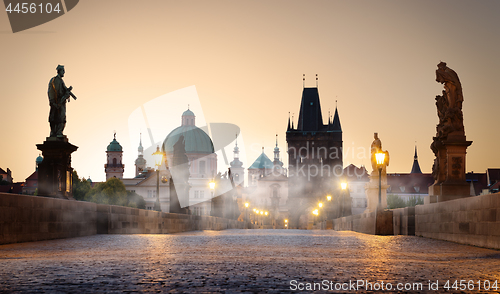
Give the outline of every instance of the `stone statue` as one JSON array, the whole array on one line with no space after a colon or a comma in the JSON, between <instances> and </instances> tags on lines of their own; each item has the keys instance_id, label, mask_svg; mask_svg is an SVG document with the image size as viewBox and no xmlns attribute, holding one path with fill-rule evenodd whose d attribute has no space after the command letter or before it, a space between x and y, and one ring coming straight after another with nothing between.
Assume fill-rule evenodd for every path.
<instances>
[{"instance_id":1,"label":"stone statue","mask_svg":"<svg viewBox=\"0 0 500 294\"><path fill-rule=\"evenodd\" d=\"M467 141L464 128L462 106L464 100L462 90L462 85L456 72L448 67L445 62L441 62L437 65L436 76L436 82L443 84L444 88L441 95L436 96L435 98L439 122L436 128L436 134L430 147L435 156L432 168L432 174L435 181L433 185L429 186L429 195L424 199L424 203L430 203L446 201L470 196L470 184L466 182L465 173L466 151L467 147L471 145L473 141Z\"/></svg>"},{"instance_id":2,"label":"stone statue","mask_svg":"<svg viewBox=\"0 0 500 294\"><path fill-rule=\"evenodd\" d=\"M371 160L373 172L378 171L378 170L375 153L381 152L385 153L385 160L383 166L383 171L385 171L385 167L389 165L389 152L387 151L382 151L382 145L381 141L378 136L378 133L374 133L374 140L371 145Z\"/></svg>"},{"instance_id":3,"label":"stone statue","mask_svg":"<svg viewBox=\"0 0 500 294\"><path fill-rule=\"evenodd\" d=\"M70 96L76 100L77 98L71 93L72 87L67 88L62 78L64 77L65 71L64 66L58 65L56 69L57 71L57 76L53 77L50 81L48 87L48 95L50 108L49 117L50 129L51 127L50 137L63 137L63 131L65 127L66 121L66 102L70 102Z\"/></svg>"},{"instance_id":4,"label":"stone statue","mask_svg":"<svg viewBox=\"0 0 500 294\"><path fill-rule=\"evenodd\" d=\"M456 72L446 66L446 62L440 62L436 71L436 81L440 83L444 84L444 89L442 92L442 96L436 96L436 106L439 119L439 123L437 126L437 138L441 140L446 140L449 134L452 133L464 135L463 116L462 110L463 96L461 83Z\"/></svg>"}]
</instances>

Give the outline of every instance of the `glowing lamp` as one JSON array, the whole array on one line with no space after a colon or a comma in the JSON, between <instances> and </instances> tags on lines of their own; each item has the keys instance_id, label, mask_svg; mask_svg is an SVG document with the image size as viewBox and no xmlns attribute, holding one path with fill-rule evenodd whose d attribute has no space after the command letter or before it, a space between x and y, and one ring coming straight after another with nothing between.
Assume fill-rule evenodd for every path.
<instances>
[{"instance_id":1,"label":"glowing lamp","mask_svg":"<svg viewBox=\"0 0 500 294\"><path fill-rule=\"evenodd\" d=\"M331 195L327 195L326 197L328 201L331 201L332 197Z\"/></svg>"},{"instance_id":2,"label":"glowing lamp","mask_svg":"<svg viewBox=\"0 0 500 294\"><path fill-rule=\"evenodd\" d=\"M321 203L318 204L321 209L323 205L323 204L324 203L319 202Z\"/></svg>"},{"instance_id":3,"label":"glowing lamp","mask_svg":"<svg viewBox=\"0 0 500 294\"><path fill-rule=\"evenodd\" d=\"M385 153L383 152L378 152L375 154L377 165L381 166L384 163L385 159Z\"/></svg>"},{"instance_id":4,"label":"glowing lamp","mask_svg":"<svg viewBox=\"0 0 500 294\"><path fill-rule=\"evenodd\" d=\"M264 214L267 216L268 214L267 210Z\"/></svg>"},{"instance_id":5,"label":"glowing lamp","mask_svg":"<svg viewBox=\"0 0 500 294\"><path fill-rule=\"evenodd\" d=\"M212 180L213 181L209 182L209 186L211 190L214 190L215 188L215 182Z\"/></svg>"},{"instance_id":6,"label":"glowing lamp","mask_svg":"<svg viewBox=\"0 0 500 294\"><path fill-rule=\"evenodd\" d=\"M347 183L346 182L342 182L341 184L341 188L342 190L346 190L347 187Z\"/></svg>"},{"instance_id":7,"label":"glowing lamp","mask_svg":"<svg viewBox=\"0 0 500 294\"><path fill-rule=\"evenodd\" d=\"M288 223L288 220L287 219L283 220L286 222L284 223Z\"/></svg>"},{"instance_id":8,"label":"glowing lamp","mask_svg":"<svg viewBox=\"0 0 500 294\"><path fill-rule=\"evenodd\" d=\"M261 216L264 212L262 211L260 211Z\"/></svg>"},{"instance_id":9,"label":"glowing lamp","mask_svg":"<svg viewBox=\"0 0 500 294\"><path fill-rule=\"evenodd\" d=\"M245 208L248 208L249 207L249 203L247 203L249 202L245 203Z\"/></svg>"},{"instance_id":10,"label":"glowing lamp","mask_svg":"<svg viewBox=\"0 0 500 294\"><path fill-rule=\"evenodd\" d=\"M160 167L162 163L163 159L163 154L160 150L158 145L156 150L157 151L152 154L154 158L155 162L155 165L158 167Z\"/></svg>"}]
</instances>

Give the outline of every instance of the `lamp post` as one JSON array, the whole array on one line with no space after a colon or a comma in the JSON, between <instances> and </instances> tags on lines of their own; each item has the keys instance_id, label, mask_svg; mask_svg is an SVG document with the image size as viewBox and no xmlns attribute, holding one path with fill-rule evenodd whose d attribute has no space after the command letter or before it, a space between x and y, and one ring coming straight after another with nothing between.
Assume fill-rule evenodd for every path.
<instances>
[{"instance_id":1,"label":"lamp post","mask_svg":"<svg viewBox=\"0 0 500 294\"><path fill-rule=\"evenodd\" d=\"M312 212L315 217L314 216L314 220L313 224L317 223L316 222L316 218L319 214L319 210L317 209L313 210Z\"/></svg>"},{"instance_id":2,"label":"lamp post","mask_svg":"<svg viewBox=\"0 0 500 294\"><path fill-rule=\"evenodd\" d=\"M209 187L211 191L211 211L210 215L213 216L217 216L215 210L214 196L215 182L213 178L209 183Z\"/></svg>"},{"instance_id":3,"label":"lamp post","mask_svg":"<svg viewBox=\"0 0 500 294\"><path fill-rule=\"evenodd\" d=\"M327 220L331 218L332 218L332 207L331 203L332 197L331 195L327 195L326 197L327 201L326 206L326 218Z\"/></svg>"},{"instance_id":4,"label":"lamp post","mask_svg":"<svg viewBox=\"0 0 500 294\"><path fill-rule=\"evenodd\" d=\"M379 173L379 187L378 208L381 208L382 205L381 200L381 174L385 160L385 152L378 152L374 155L376 156L376 161Z\"/></svg>"},{"instance_id":5,"label":"lamp post","mask_svg":"<svg viewBox=\"0 0 500 294\"><path fill-rule=\"evenodd\" d=\"M285 228L288 229L288 219L286 219L284 220L285 224Z\"/></svg>"},{"instance_id":6,"label":"lamp post","mask_svg":"<svg viewBox=\"0 0 500 294\"><path fill-rule=\"evenodd\" d=\"M345 199L345 193L347 188L347 184L346 182L342 182L341 184L342 194L342 217L344 216L345 212L344 213Z\"/></svg>"},{"instance_id":7,"label":"lamp post","mask_svg":"<svg viewBox=\"0 0 500 294\"><path fill-rule=\"evenodd\" d=\"M157 175L157 182L156 197L156 201L153 209L156 211L161 211L161 206L159 198L159 179L160 167L163 160L163 154L160 150L158 145L156 150L157 151L152 154L155 160L156 171Z\"/></svg>"},{"instance_id":8,"label":"lamp post","mask_svg":"<svg viewBox=\"0 0 500 294\"><path fill-rule=\"evenodd\" d=\"M249 203L247 202L243 205L245 205L245 215L244 220L247 221L248 221L247 218L247 210L249 206Z\"/></svg>"}]
</instances>

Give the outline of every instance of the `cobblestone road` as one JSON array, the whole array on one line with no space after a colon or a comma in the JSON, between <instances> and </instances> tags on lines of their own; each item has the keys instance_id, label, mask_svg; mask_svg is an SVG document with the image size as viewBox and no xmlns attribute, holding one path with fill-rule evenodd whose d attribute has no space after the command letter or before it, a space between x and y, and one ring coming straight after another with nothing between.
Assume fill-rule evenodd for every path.
<instances>
[{"instance_id":1,"label":"cobblestone road","mask_svg":"<svg viewBox=\"0 0 500 294\"><path fill-rule=\"evenodd\" d=\"M405 287L422 284L422 289L414 292L444 292L444 281L473 280L473 292L483 291L486 279L493 286L494 281L500 280L500 251L491 250L410 236L374 236L351 232L288 230L228 230L196 232L167 235L100 235L70 239L7 245L0 246L0 292L61 293L181 292L192 293L226 292L267 293L289 292L294 289L307 289L317 283L316 289L330 289L341 286L349 287L351 293L368 291L366 287L352 288L358 280L371 283L374 288L391 285L395 291L398 283ZM438 291L429 291L429 282L439 281Z\"/></svg>"}]
</instances>

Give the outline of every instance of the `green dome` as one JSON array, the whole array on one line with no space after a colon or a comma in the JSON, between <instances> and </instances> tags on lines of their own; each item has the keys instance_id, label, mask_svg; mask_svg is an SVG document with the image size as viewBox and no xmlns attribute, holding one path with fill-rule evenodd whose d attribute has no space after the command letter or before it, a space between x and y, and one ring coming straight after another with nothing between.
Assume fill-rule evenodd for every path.
<instances>
[{"instance_id":1,"label":"green dome","mask_svg":"<svg viewBox=\"0 0 500 294\"><path fill-rule=\"evenodd\" d=\"M192 111L188 109L189 110L187 110L181 115L184 116L195 116L193 112Z\"/></svg>"},{"instance_id":2,"label":"green dome","mask_svg":"<svg viewBox=\"0 0 500 294\"><path fill-rule=\"evenodd\" d=\"M162 150L167 153L173 153L173 148L174 144L178 141L180 136L183 135L184 136L186 153L202 153L209 154L214 153L214 149L212 141L208 135L204 131L197 127L192 125L184 125L175 129L168 135L164 141L162 146ZM191 110L187 110L186 112Z\"/></svg>"},{"instance_id":3,"label":"green dome","mask_svg":"<svg viewBox=\"0 0 500 294\"><path fill-rule=\"evenodd\" d=\"M40 164L43 160L43 158L40 154L36 159L36 164Z\"/></svg>"},{"instance_id":4,"label":"green dome","mask_svg":"<svg viewBox=\"0 0 500 294\"><path fill-rule=\"evenodd\" d=\"M122 152L122 147L116 140L116 138L111 142L110 143L107 147L107 151L117 151Z\"/></svg>"}]
</instances>

